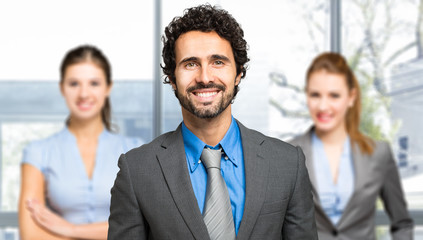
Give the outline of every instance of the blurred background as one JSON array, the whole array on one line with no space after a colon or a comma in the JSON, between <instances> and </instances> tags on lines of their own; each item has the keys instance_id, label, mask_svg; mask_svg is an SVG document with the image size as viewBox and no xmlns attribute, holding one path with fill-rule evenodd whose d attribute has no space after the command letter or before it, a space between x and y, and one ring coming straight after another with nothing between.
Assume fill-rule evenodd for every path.
<instances>
[{"instance_id":1,"label":"blurred background","mask_svg":"<svg viewBox=\"0 0 423 240\"><path fill-rule=\"evenodd\" d=\"M303 92L305 71L313 57L324 51L336 51L344 55L360 81L363 94L362 130L373 138L386 140L391 143L396 157L410 211L416 223L416 239L423 239L423 121L423 0L221 0L208 2L213 5L218 4L231 13L243 27L246 39L249 44L250 63L246 78L241 81L241 89L233 106L233 115L248 127L278 138L286 140L307 130L311 123L308 115ZM163 77L159 65L161 61L161 37L164 28L174 16L180 16L185 8L195 6L205 1L181 0L124 0L120 1L102 0L37 0L0 0L0 240L18 240L17 207L20 182L20 164L23 148L29 141L45 137L61 129L68 113L58 87L60 61L68 50L81 44L92 44L102 49L112 64L114 84L111 97L114 123L119 127L119 133L131 136L137 136L149 141L161 133L175 129L182 119L179 105L169 85L162 85ZM376 218L378 239L388 239L389 221L381 206Z\"/></svg>"}]
</instances>

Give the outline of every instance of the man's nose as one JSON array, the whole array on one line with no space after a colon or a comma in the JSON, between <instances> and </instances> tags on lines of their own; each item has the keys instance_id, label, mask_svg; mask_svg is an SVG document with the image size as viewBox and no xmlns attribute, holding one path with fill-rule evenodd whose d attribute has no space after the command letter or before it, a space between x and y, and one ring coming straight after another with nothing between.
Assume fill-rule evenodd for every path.
<instances>
[{"instance_id":1,"label":"man's nose","mask_svg":"<svg viewBox=\"0 0 423 240\"><path fill-rule=\"evenodd\" d=\"M197 82L200 82L206 85L209 83L214 81L214 78L212 69L209 69L211 68L206 66L201 68L199 75L197 79Z\"/></svg>"}]
</instances>

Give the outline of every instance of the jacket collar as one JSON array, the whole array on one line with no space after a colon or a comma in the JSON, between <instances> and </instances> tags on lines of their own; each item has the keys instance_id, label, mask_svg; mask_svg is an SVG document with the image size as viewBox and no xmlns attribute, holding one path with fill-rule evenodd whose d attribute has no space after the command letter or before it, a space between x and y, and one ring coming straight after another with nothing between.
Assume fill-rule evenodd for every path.
<instances>
[{"instance_id":1,"label":"jacket collar","mask_svg":"<svg viewBox=\"0 0 423 240\"><path fill-rule=\"evenodd\" d=\"M354 189L353 193L346 206L340 220L337 224L339 229L346 220L347 212L351 211L355 204L360 202L356 200L358 191L363 187L369 174L365 163L369 160L369 156L362 153L359 148L358 145L352 142L351 150L352 154L352 159L354 166ZM317 212L320 212L320 215L324 217L326 221L334 227L332 223L325 213L320 203L319 195L317 191L317 184L316 175L313 162L312 143L312 132L315 130L313 125L305 134L298 138L298 144L302 149L306 157L306 165L309 172L309 175L312 186L312 190L314 197L314 201Z\"/></svg>"},{"instance_id":2,"label":"jacket collar","mask_svg":"<svg viewBox=\"0 0 423 240\"><path fill-rule=\"evenodd\" d=\"M174 201L179 211L195 239L209 239L208 233L191 184L185 153L181 129L181 124L175 131L167 136L161 144L161 149L157 152L157 157L167 183ZM237 237L239 239L248 239L254 226L264 202L267 183L267 176L269 165L265 157L265 153L262 152L261 147L265 140L263 135L255 131L250 130L237 121L241 134L244 153L245 178L246 184L246 191L244 211L243 217Z\"/></svg>"}]
</instances>

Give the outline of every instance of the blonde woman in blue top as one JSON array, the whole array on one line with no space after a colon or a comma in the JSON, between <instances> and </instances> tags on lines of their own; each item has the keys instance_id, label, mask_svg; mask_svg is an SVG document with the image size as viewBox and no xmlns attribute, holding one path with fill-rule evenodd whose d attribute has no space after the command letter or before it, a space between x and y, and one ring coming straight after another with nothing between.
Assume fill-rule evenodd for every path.
<instances>
[{"instance_id":1,"label":"blonde woman in blue top","mask_svg":"<svg viewBox=\"0 0 423 240\"><path fill-rule=\"evenodd\" d=\"M413 221L409 216L398 172L390 146L387 142L373 140L359 131L361 107L360 88L358 82L343 56L336 53L323 53L314 59L307 72L305 88L309 112L314 124L307 132L291 141L295 145L300 146L304 152L311 182L315 206L315 215L319 238L323 240L368 240L375 239L375 224L376 201L379 196L391 221L390 227L392 240L411 240L413 236Z\"/></svg>"},{"instance_id":2,"label":"blonde woman in blue top","mask_svg":"<svg viewBox=\"0 0 423 240\"><path fill-rule=\"evenodd\" d=\"M119 155L141 144L140 140L121 136L111 132L111 112L109 100L109 96L112 86L110 65L107 59L99 49L88 45L78 47L69 51L63 60L61 70L60 90L65 99L70 112L65 128L61 131L48 138L32 142L25 148L21 171L21 192L19 204L19 222L20 236L22 240L31 239L107 239L107 235L110 198L110 190L118 171L117 162Z\"/></svg>"}]
</instances>

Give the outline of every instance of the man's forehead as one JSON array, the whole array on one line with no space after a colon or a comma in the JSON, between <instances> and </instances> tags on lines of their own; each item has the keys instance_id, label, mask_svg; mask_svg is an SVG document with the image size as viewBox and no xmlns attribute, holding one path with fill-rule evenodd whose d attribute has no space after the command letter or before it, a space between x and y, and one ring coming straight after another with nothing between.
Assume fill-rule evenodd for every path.
<instances>
[{"instance_id":1,"label":"man's forehead","mask_svg":"<svg viewBox=\"0 0 423 240\"><path fill-rule=\"evenodd\" d=\"M232 48L230 43L225 39L221 37L215 32L190 31L180 35L175 44L175 50L176 58L185 58L189 57L206 58L210 58L214 56L225 56L230 59L233 58Z\"/></svg>"}]
</instances>

